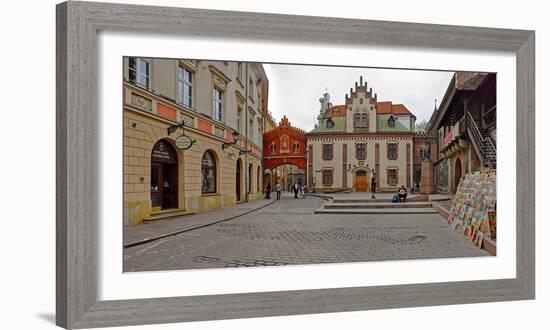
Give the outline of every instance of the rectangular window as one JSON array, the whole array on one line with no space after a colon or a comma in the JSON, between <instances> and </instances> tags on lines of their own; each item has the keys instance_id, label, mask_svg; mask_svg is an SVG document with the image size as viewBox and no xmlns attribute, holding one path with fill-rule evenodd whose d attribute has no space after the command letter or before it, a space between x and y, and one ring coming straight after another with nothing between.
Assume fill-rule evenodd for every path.
<instances>
[{"instance_id":1,"label":"rectangular window","mask_svg":"<svg viewBox=\"0 0 550 330\"><path fill-rule=\"evenodd\" d=\"M254 133L254 122L253 118L250 118L249 120L249 124L248 131L249 129L248 135L248 139L251 140L253 139Z\"/></svg>"},{"instance_id":2,"label":"rectangular window","mask_svg":"<svg viewBox=\"0 0 550 330\"><path fill-rule=\"evenodd\" d=\"M388 169L387 172L387 177L388 185L392 186L396 186L397 184L397 169Z\"/></svg>"},{"instance_id":3,"label":"rectangular window","mask_svg":"<svg viewBox=\"0 0 550 330\"><path fill-rule=\"evenodd\" d=\"M329 170L322 170L322 184L325 185L329 185L327 186L333 185L333 170L331 169Z\"/></svg>"},{"instance_id":4,"label":"rectangular window","mask_svg":"<svg viewBox=\"0 0 550 330\"><path fill-rule=\"evenodd\" d=\"M257 134L259 135L257 135L260 139L262 136L262 126L261 119L262 118L258 117L257 122Z\"/></svg>"},{"instance_id":5,"label":"rectangular window","mask_svg":"<svg viewBox=\"0 0 550 330\"><path fill-rule=\"evenodd\" d=\"M365 160L366 158L366 144L364 143L360 143L356 144L356 156L357 160Z\"/></svg>"},{"instance_id":6,"label":"rectangular window","mask_svg":"<svg viewBox=\"0 0 550 330\"><path fill-rule=\"evenodd\" d=\"M387 158L390 160L396 160L397 158L397 143L389 143L387 146Z\"/></svg>"},{"instance_id":7,"label":"rectangular window","mask_svg":"<svg viewBox=\"0 0 550 330\"><path fill-rule=\"evenodd\" d=\"M134 83L138 84L147 89L149 89L150 85L150 60L142 58L130 57L129 60L129 80Z\"/></svg>"},{"instance_id":8,"label":"rectangular window","mask_svg":"<svg viewBox=\"0 0 550 330\"><path fill-rule=\"evenodd\" d=\"M192 72L182 67L178 67L177 72L177 102L192 108L192 101L193 81Z\"/></svg>"},{"instance_id":9,"label":"rectangular window","mask_svg":"<svg viewBox=\"0 0 550 330\"><path fill-rule=\"evenodd\" d=\"M238 107L237 116L237 132L242 133L242 108L240 107Z\"/></svg>"},{"instance_id":10,"label":"rectangular window","mask_svg":"<svg viewBox=\"0 0 550 330\"><path fill-rule=\"evenodd\" d=\"M333 157L333 145L331 144L323 144L323 159L326 160L331 160Z\"/></svg>"},{"instance_id":11,"label":"rectangular window","mask_svg":"<svg viewBox=\"0 0 550 330\"><path fill-rule=\"evenodd\" d=\"M242 82L244 82L244 63L238 63L238 69L237 78Z\"/></svg>"},{"instance_id":12,"label":"rectangular window","mask_svg":"<svg viewBox=\"0 0 550 330\"><path fill-rule=\"evenodd\" d=\"M254 90L254 86L253 79L251 78L249 78L249 82L248 85L249 83L248 94L250 99L253 100Z\"/></svg>"},{"instance_id":13,"label":"rectangular window","mask_svg":"<svg viewBox=\"0 0 550 330\"><path fill-rule=\"evenodd\" d=\"M223 107L222 109L223 103L223 92L217 88L215 86L213 89L213 119L217 120L218 121L222 121L222 115Z\"/></svg>"}]
</instances>

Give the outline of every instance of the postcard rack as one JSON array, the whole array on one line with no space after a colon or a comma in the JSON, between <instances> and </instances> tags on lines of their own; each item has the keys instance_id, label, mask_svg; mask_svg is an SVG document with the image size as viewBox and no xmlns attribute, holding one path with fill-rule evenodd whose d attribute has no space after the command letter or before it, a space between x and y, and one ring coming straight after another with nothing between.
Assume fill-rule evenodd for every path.
<instances>
[{"instance_id":1,"label":"postcard rack","mask_svg":"<svg viewBox=\"0 0 550 330\"><path fill-rule=\"evenodd\" d=\"M447 222L451 227L463 235L466 239L477 247L486 249L491 253L496 253L496 170L488 170L468 173L460 181Z\"/></svg>"}]
</instances>

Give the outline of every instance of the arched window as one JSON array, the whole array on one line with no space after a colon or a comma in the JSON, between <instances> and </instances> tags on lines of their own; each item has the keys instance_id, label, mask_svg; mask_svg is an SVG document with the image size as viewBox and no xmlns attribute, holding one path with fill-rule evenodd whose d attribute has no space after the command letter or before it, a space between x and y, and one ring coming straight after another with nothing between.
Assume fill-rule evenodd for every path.
<instances>
[{"instance_id":1,"label":"arched window","mask_svg":"<svg viewBox=\"0 0 550 330\"><path fill-rule=\"evenodd\" d=\"M203 155L201 163L201 192L204 194L212 193L216 193L216 181L217 177L216 166L216 161L214 156L211 151L206 151Z\"/></svg>"},{"instance_id":2,"label":"arched window","mask_svg":"<svg viewBox=\"0 0 550 330\"><path fill-rule=\"evenodd\" d=\"M355 113L355 127L360 127L361 125L361 116L358 112L356 115Z\"/></svg>"},{"instance_id":3,"label":"arched window","mask_svg":"<svg viewBox=\"0 0 550 330\"><path fill-rule=\"evenodd\" d=\"M276 153L276 144L273 143L271 146L271 153Z\"/></svg>"},{"instance_id":4,"label":"arched window","mask_svg":"<svg viewBox=\"0 0 550 330\"><path fill-rule=\"evenodd\" d=\"M364 113L362 115L362 127L367 127L367 115L368 114Z\"/></svg>"}]
</instances>

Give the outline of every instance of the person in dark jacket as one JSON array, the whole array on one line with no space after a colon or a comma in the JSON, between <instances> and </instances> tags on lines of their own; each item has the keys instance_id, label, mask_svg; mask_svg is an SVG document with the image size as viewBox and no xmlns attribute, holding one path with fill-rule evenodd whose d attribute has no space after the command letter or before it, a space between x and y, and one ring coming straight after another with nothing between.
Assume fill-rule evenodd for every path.
<instances>
[{"instance_id":1,"label":"person in dark jacket","mask_svg":"<svg viewBox=\"0 0 550 330\"><path fill-rule=\"evenodd\" d=\"M377 179L375 174L374 173L371 179L371 184L372 198L375 199L376 187L377 183Z\"/></svg>"},{"instance_id":2,"label":"person in dark jacket","mask_svg":"<svg viewBox=\"0 0 550 330\"><path fill-rule=\"evenodd\" d=\"M398 192L398 196L400 203L401 201L406 202L407 195L407 191L405 187L403 185L399 188Z\"/></svg>"}]
</instances>

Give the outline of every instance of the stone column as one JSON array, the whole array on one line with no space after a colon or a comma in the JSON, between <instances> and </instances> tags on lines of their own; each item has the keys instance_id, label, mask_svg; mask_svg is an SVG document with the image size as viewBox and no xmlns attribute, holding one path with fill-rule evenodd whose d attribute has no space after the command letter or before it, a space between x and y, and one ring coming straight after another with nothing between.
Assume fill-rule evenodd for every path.
<instances>
[{"instance_id":1,"label":"stone column","mask_svg":"<svg viewBox=\"0 0 550 330\"><path fill-rule=\"evenodd\" d=\"M431 194L435 193L434 178L434 171L433 162L430 160L423 160L421 164L421 171L420 194Z\"/></svg>"}]
</instances>

